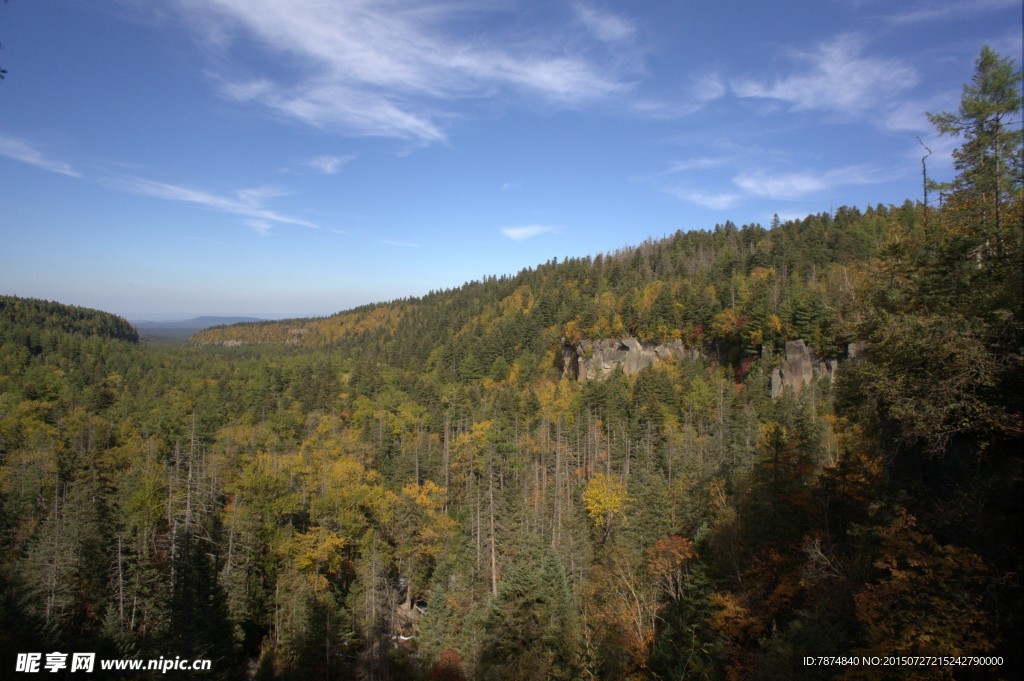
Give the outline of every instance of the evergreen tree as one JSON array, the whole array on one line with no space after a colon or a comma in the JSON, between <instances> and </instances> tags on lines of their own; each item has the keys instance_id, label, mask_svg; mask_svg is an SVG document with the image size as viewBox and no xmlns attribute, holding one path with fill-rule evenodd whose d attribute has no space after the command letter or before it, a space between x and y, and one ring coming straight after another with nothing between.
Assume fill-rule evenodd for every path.
<instances>
[{"instance_id":1,"label":"evergreen tree","mask_svg":"<svg viewBox=\"0 0 1024 681\"><path fill-rule=\"evenodd\" d=\"M491 606L485 624L484 639L477 671L480 678L497 679L567 679L572 677L572 663L575 638L572 615L572 602L568 581L563 566L554 551L547 547L535 547L512 564L500 584L498 593Z\"/></svg>"},{"instance_id":2,"label":"evergreen tree","mask_svg":"<svg viewBox=\"0 0 1024 681\"><path fill-rule=\"evenodd\" d=\"M1022 158L1020 73L1011 58L1002 58L986 45L975 63L975 72L971 83L964 86L959 110L928 115L940 135L963 138L964 142L953 154L955 167L960 172L951 184L955 200L978 205L969 212L986 237L994 242L987 245L997 258L1003 258L1006 236L1003 214L1007 197L1019 192L1024 181Z\"/></svg>"}]
</instances>

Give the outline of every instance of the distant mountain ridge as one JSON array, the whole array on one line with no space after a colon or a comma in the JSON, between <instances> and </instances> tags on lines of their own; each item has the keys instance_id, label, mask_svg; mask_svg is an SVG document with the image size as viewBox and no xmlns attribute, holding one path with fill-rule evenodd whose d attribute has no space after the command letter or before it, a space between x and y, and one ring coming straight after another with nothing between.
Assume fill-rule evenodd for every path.
<instances>
[{"instance_id":1,"label":"distant mountain ridge","mask_svg":"<svg viewBox=\"0 0 1024 681\"><path fill-rule=\"evenodd\" d=\"M104 311L39 299L0 295L0 342L6 334L28 330L30 335L44 332L60 332L85 337L102 337L137 343L139 339L136 329L124 318ZM36 335L30 347L36 348L41 347L41 336Z\"/></svg>"},{"instance_id":2,"label":"distant mountain ridge","mask_svg":"<svg viewBox=\"0 0 1024 681\"><path fill-rule=\"evenodd\" d=\"M770 228L727 222L710 230L681 231L607 254L549 261L512 275L492 276L451 289L342 311L327 317L229 325L197 331L189 341L198 346L276 345L309 348L331 348L369 365L398 370L434 372L443 382L468 382L486 376L498 382L511 374L524 379L548 371L565 372L564 348L626 338L654 346L676 344L742 370L755 357L782 357L788 341L803 340L817 357L834 358L845 355L857 314L854 285L866 276L866 268L895 229L912 222L915 206L909 202L902 206L846 207L785 222L774 219Z\"/></svg>"},{"instance_id":3,"label":"distant mountain ridge","mask_svg":"<svg viewBox=\"0 0 1024 681\"><path fill-rule=\"evenodd\" d=\"M236 316L200 316L189 319L172 321L131 321L132 325L142 332L153 330L200 330L216 326L243 323L267 321L259 318Z\"/></svg>"}]
</instances>

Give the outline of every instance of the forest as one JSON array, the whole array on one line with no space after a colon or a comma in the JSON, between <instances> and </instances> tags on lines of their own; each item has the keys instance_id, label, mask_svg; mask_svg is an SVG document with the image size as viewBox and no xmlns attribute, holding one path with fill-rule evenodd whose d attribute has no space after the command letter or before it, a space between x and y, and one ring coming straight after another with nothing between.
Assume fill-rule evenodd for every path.
<instances>
[{"instance_id":1,"label":"forest","mask_svg":"<svg viewBox=\"0 0 1024 681\"><path fill-rule=\"evenodd\" d=\"M0 664L9 679L19 652L95 651L100 658L210 658L209 679L1007 679L1024 677L1021 525L1024 379L1024 195L1019 68L985 47L958 110L928 115L938 132L956 139L955 178L940 185L923 173L923 198L896 206L844 207L796 220L685 231L594 257L554 259L521 272L319 318L241 324L202 330L187 344L147 344L125 320L105 312L28 298L0 296ZM594 379L577 370L608 339L686 349L637 369L616 365ZM807 664L806 659L853 656L979 658L1000 662L909 666ZM816 368L798 381L791 354L804 346Z\"/></svg>"}]
</instances>

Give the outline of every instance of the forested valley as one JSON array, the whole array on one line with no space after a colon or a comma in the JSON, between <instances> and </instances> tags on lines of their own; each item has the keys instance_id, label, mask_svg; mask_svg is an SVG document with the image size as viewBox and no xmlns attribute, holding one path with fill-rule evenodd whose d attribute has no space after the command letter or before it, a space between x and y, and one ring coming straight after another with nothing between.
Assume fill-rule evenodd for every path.
<instances>
[{"instance_id":1,"label":"forested valley","mask_svg":"<svg viewBox=\"0 0 1024 681\"><path fill-rule=\"evenodd\" d=\"M0 663L8 676L18 652L88 650L109 657L213 659L207 679L556 679L1021 678L1022 622L1021 479L1024 348L1020 71L985 48L959 111L931 116L939 132L957 138L956 178L942 186L925 179L925 199L897 206L845 207L795 220L687 231L594 257L553 260L522 272L321 318L226 326L200 332L189 345L146 345L126 321L107 313L27 298L0 297ZM806 666L805 656L1001 656L1002 666ZM610 349L648 352L642 366L608 360Z\"/></svg>"}]
</instances>

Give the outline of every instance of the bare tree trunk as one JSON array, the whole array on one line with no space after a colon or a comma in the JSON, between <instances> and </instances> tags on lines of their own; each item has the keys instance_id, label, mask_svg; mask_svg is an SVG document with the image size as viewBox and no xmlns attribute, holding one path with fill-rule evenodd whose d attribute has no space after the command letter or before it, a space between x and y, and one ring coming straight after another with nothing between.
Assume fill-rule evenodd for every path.
<instances>
[{"instance_id":1,"label":"bare tree trunk","mask_svg":"<svg viewBox=\"0 0 1024 681\"><path fill-rule=\"evenodd\" d=\"M415 481L418 486L420 483L420 471L419 450L422 439L422 435L421 426L417 425L417 435L414 446L415 468Z\"/></svg>"},{"instance_id":2,"label":"bare tree trunk","mask_svg":"<svg viewBox=\"0 0 1024 681\"><path fill-rule=\"evenodd\" d=\"M280 580L275 580L275 587L274 612L273 623L274 621L274 633L275 647L280 645L281 624L280 615L280 596L279 592L280 588Z\"/></svg>"},{"instance_id":3,"label":"bare tree trunk","mask_svg":"<svg viewBox=\"0 0 1024 681\"><path fill-rule=\"evenodd\" d=\"M561 523L562 493L561 471L562 459L560 445L556 443L555 454L555 508L554 513L555 517L553 525L552 540L552 546L554 547L560 539Z\"/></svg>"},{"instance_id":4,"label":"bare tree trunk","mask_svg":"<svg viewBox=\"0 0 1024 681\"><path fill-rule=\"evenodd\" d=\"M612 444L613 439L610 422L606 424L607 436L606 459L606 473L609 477L611 473Z\"/></svg>"},{"instance_id":5,"label":"bare tree trunk","mask_svg":"<svg viewBox=\"0 0 1024 681\"><path fill-rule=\"evenodd\" d=\"M496 542L494 522L493 474L493 467L489 475L489 508L490 542L490 553L491 585L492 595L497 596L496 554Z\"/></svg>"},{"instance_id":6,"label":"bare tree trunk","mask_svg":"<svg viewBox=\"0 0 1024 681\"><path fill-rule=\"evenodd\" d=\"M630 460L631 456L629 436L626 430L626 425L624 422L622 427L623 435L624 456L623 471L623 482L624 484L628 482L630 471Z\"/></svg>"},{"instance_id":7,"label":"bare tree trunk","mask_svg":"<svg viewBox=\"0 0 1024 681\"><path fill-rule=\"evenodd\" d=\"M476 487L476 500L475 517L476 521L475 525L476 535L476 555L477 573L479 574L481 567L482 556L481 539L480 495L479 482Z\"/></svg>"},{"instance_id":8,"label":"bare tree trunk","mask_svg":"<svg viewBox=\"0 0 1024 681\"><path fill-rule=\"evenodd\" d=\"M186 481L186 499L184 525L186 535L190 533L192 518L192 488L194 465L194 447L190 452L188 463L188 469Z\"/></svg>"},{"instance_id":9,"label":"bare tree trunk","mask_svg":"<svg viewBox=\"0 0 1024 681\"><path fill-rule=\"evenodd\" d=\"M541 463L536 458L534 461L534 523L539 529L541 525Z\"/></svg>"},{"instance_id":10,"label":"bare tree trunk","mask_svg":"<svg viewBox=\"0 0 1024 681\"><path fill-rule=\"evenodd\" d=\"M58 581L58 573L60 569L60 558L62 534L63 516L62 508L59 504L62 496L66 495L66 485L61 486L57 484L60 489L55 489L53 514L54 528L54 536L52 556L50 567L48 595L45 608L45 620L48 625L55 607L56 595L56 589Z\"/></svg>"},{"instance_id":11,"label":"bare tree trunk","mask_svg":"<svg viewBox=\"0 0 1024 681\"><path fill-rule=\"evenodd\" d=\"M123 569L122 544L122 538L118 535L117 544L117 580L118 604L119 630L123 632L124 616L124 592Z\"/></svg>"},{"instance_id":12,"label":"bare tree trunk","mask_svg":"<svg viewBox=\"0 0 1024 681\"><path fill-rule=\"evenodd\" d=\"M445 510L448 511L448 499L450 495L449 463L450 459L450 408L445 411L444 439L443 458L444 476L444 480L446 492Z\"/></svg>"},{"instance_id":13,"label":"bare tree trunk","mask_svg":"<svg viewBox=\"0 0 1024 681\"><path fill-rule=\"evenodd\" d=\"M719 460L722 464L725 460L725 439L724 416L724 408L725 386L723 381L720 393L719 424L720 448L720 456Z\"/></svg>"},{"instance_id":14,"label":"bare tree trunk","mask_svg":"<svg viewBox=\"0 0 1024 681\"><path fill-rule=\"evenodd\" d=\"M170 594L172 600L175 593L177 553L177 520L174 511L174 491L176 480L176 475L179 459L179 452L176 444L174 466L169 472L168 495L168 524L171 534L170 559L170 580L169 584Z\"/></svg>"},{"instance_id":15,"label":"bare tree trunk","mask_svg":"<svg viewBox=\"0 0 1024 681\"><path fill-rule=\"evenodd\" d=\"M537 516L543 518L543 514L546 513L546 503L547 487L546 482L547 478L546 457L546 452L542 449L540 453L540 462L538 472L538 478L540 486L537 502Z\"/></svg>"}]
</instances>

